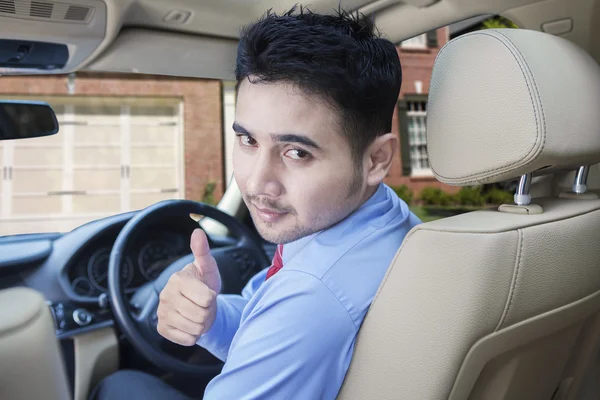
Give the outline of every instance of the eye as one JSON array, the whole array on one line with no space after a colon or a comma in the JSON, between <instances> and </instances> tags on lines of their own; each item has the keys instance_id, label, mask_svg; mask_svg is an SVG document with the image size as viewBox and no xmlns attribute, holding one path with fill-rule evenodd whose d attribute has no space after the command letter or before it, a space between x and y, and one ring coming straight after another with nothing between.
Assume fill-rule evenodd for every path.
<instances>
[{"instance_id":1,"label":"eye","mask_svg":"<svg viewBox=\"0 0 600 400\"><path fill-rule=\"evenodd\" d=\"M238 135L240 143L243 146L247 146L249 147L254 146L258 143L253 138L247 135Z\"/></svg>"},{"instance_id":2,"label":"eye","mask_svg":"<svg viewBox=\"0 0 600 400\"><path fill-rule=\"evenodd\" d=\"M290 158L295 160L299 160L308 158L310 155L309 153L303 150L299 149L291 149L286 152L285 155Z\"/></svg>"}]
</instances>

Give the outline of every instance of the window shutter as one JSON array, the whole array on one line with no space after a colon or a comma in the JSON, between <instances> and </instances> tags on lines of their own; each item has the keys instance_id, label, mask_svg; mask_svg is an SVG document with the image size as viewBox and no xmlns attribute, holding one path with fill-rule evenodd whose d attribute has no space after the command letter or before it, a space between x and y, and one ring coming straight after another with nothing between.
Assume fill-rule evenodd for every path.
<instances>
[{"instance_id":1,"label":"window shutter","mask_svg":"<svg viewBox=\"0 0 600 400\"><path fill-rule=\"evenodd\" d=\"M426 33L427 40L427 47L433 48L438 46L437 34L437 30L433 30Z\"/></svg>"},{"instance_id":2,"label":"window shutter","mask_svg":"<svg viewBox=\"0 0 600 400\"><path fill-rule=\"evenodd\" d=\"M399 135L400 137L400 153L402 169L402 176L411 176L411 166L410 149L408 129L408 119L407 114L408 104L406 100L400 100L398 104Z\"/></svg>"}]
</instances>

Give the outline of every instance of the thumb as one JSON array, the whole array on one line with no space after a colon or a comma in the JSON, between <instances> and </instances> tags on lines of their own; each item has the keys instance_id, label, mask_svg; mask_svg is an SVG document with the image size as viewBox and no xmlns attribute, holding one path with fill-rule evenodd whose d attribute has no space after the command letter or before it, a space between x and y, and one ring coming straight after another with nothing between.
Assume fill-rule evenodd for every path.
<instances>
[{"instance_id":1,"label":"thumb","mask_svg":"<svg viewBox=\"0 0 600 400\"><path fill-rule=\"evenodd\" d=\"M220 290L220 276L217 264L211 253L206 234L202 229L197 228L192 233L190 241L190 247L194 256L194 260L193 264L200 279L210 288L218 293Z\"/></svg>"},{"instance_id":2,"label":"thumb","mask_svg":"<svg viewBox=\"0 0 600 400\"><path fill-rule=\"evenodd\" d=\"M197 228L192 232L190 243L190 247L194 256L194 264L201 276L206 272L206 269L210 267L213 262L213 258L210 252L210 250L207 237L205 233L202 229Z\"/></svg>"}]
</instances>

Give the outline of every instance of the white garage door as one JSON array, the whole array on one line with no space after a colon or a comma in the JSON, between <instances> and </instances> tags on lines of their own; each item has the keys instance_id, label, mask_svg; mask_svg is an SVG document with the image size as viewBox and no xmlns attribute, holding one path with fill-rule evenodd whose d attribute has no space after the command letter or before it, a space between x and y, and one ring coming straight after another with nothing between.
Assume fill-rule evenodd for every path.
<instances>
[{"instance_id":1,"label":"white garage door","mask_svg":"<svg viewBox=\"0 0 600 400\"><path fill-rule=\"evenodd\" d=\"M183 149L182 104L180 99L63 97L42 99L52 104L59 119L60 131L57 135L34 139L0 142L0 164L3 170L0 188L0 235L33 232L65 232L91 220L114 214L143 208L160 200L184 197L183 170L184 161Z\"/></svg>"}]
</instances>

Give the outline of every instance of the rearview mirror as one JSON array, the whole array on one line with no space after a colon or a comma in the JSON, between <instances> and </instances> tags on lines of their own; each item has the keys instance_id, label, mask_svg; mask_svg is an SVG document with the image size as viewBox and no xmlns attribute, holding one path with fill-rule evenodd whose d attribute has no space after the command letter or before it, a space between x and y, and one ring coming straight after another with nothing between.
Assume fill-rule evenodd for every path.
<instances>
[{"instance_id":1,"label":"rearview mirror","mask_svg":"<svg viewBox=\"0 0 600 400\"><path fill-rule=\"evenodd\" d=\"M0 140L7 140L31 138L53 135L59 131L59 125L55 113L48 103L40 102L5 100L0 100Z\"/></svg>"}]
</instances>

